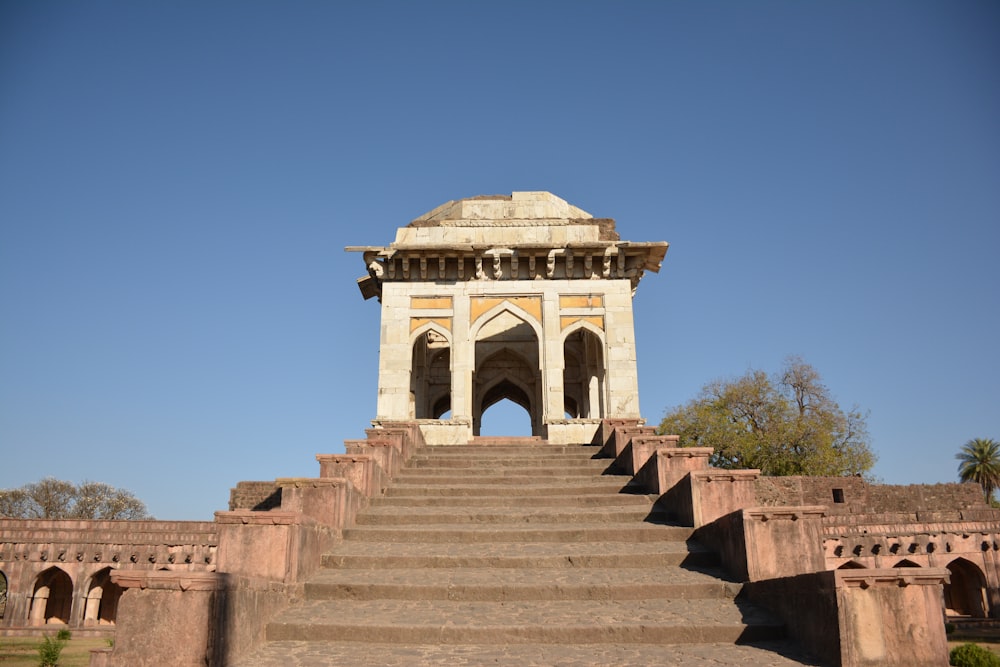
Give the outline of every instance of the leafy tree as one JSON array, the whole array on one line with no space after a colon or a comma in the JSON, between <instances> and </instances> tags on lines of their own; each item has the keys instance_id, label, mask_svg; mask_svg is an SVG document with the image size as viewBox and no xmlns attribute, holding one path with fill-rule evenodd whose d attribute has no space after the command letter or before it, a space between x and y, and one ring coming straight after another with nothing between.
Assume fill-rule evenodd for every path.
<instances>
[{"instance_id":1,"label":"leafy tree","mask_svg":"<svg viewBox=\"0 0 1000 667\"><path fill-rule=\"evenodd\" d=\"M50 477L15 489L0 490L0 516L15 518L42 519L115 519L138 520L151 518L144 503L135 497L130 491L119 489L104 483L85 481L78 485Z\"/></svg>"},{"instance_id":2,"label":"leafy tree","mask_svg":"<svg viewBox=\"0 0 1000 667\"><path fill-rule=\"evenodd\" d=\"M1000 442L986 438L975 438L965 443L955 457L960 461L958 469L959 477L962 482L976 482L982 487L985 499L987 503L991 502L994 490L1000 487Z\"/></svg>"},{"instance_id":3,"label":"leafy tree","mask_svg":"<svg viewBox=\"0 0 1000 667\"><path fill-rule=\"evenodd\" d=\"M804 475L835 476L867 473L877 459L870 448L865 415L855 408L845 413L832 397L815 369L797 357L789 357L779 373L770 377L762 371L754 370L735 380L709 382L694 400L667 413L657 432L680 435L680 446L713 447L712 465L726 469L758 468L766 475Z\"/></svg>"}]
</instances>

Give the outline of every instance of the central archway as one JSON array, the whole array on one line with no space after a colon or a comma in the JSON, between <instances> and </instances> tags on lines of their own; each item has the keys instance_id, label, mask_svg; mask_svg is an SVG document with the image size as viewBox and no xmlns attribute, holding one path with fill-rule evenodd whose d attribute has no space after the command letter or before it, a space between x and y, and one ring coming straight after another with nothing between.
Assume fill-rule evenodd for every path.
<instances>
[{"instance_id":1,"label":"central archway","mask_svg":"<svg viewBox=\"0 0 1000 667\"><path fill-rule=\"evenodd\" d=\"M535 329L529 322L529 318L509 308L503 308L488 317L480 328L475 338L475 363L472 412L473 420L473 435L480 436L483 412L495 404L506 399L524 408L528 412L531 428L531 435L542 435L542 403L539 338Z\"/></svg>"},{"instance_id":2,"label":"central archway","mask_svg":"<svg viewBox=\"0 0 1000 667\"><path fill-rule=\"evenodd\" d=\"M531 435L530 415L523 406L507 398L504 398L485 409L481 418L480 431L481 436L491 437L507 436L522 437Z\"/></svg>"}]
</instances>

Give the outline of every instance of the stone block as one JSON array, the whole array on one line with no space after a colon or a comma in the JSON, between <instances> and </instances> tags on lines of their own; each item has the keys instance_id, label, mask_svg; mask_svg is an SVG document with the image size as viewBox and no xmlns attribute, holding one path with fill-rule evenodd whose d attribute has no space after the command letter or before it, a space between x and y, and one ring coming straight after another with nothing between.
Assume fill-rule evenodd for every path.
<instances>
[{"instance_id":1,"label":"stone block","mask_svg":"<svg viewBox=\"0 0 1000 667\"><path fill-rule=\"evenodd\" d=\"M357 490L367 498L371 498L381 494L387 482L384 472L374 456L363 454L346 454L342 455L326 454L317 454L316 458L320 465L320 478L343 478L352 483Z\"/></svg>"},{"instance_id":2,"label":"stone block","mask_svg":"<svg viewBox=\"0 0 1000 667\"><path fill-rule=\"evenodd\" d=\"M650 493L658 495L665 494L682 480L689 472L709 469L709 458L713 452L713 448L693 447L677 447L669 446L669 441L665 441L666 445L657 444L654 452L635 474L637 482ZM678 436L661 436L665 438L674 438L676 444Z\"/></svg>"},{"instance_id":3,"label":"stone block","mask_svg":"<svg viewBox=\"0 0 1000 667\"><path fill-rule=\"evenodd\" d=\"M689 473L691 492L691 526L700 527L724 515L742 508L754 506L755 497L755 481L760 474L760 470L702 470Z\"/></svg>"},{"instance_id":4,"label":"stone block","mask_svg":"<svg viewBox=\"0 0 1000 667\"><path fill-rule=\"evenodd\" d=\"M217 560L218 570L229 574L286 583L299 581L316 569L321 555L335 540L336 532L297 512L281 511L257 512L243 510L231 512L216 512L220 541Z\"/></svg>"},{"instance_id":5,"label":"stone block","mask_svg":"<svg viewBox=\"0 0 1000 667\"><path fill-rule=\"evenodd\" d=\"M276 482L282 489L282 510L301 513L323 525L338 531L353 524L358 511L368 501L348 480L341 478L279 478Z\"/></svg>"},{"instance_id":6,"label":"stone block","mask_svg":"<svg viewBox=\"0 0 1000 667\"><path fill-rule=\"evenodd\" d=\"M115 646L105 664L111 667L162 667L165 663L178 667L203 667L207 664L216 664L215 654L218 635L215 622L224 601L224 577L216 573L177 573L166 571L116 571L111 574L112 582L126 589L120 598L118 627Z\"/></svg>"},{"instance_id":7,"label":"stone block","mask_svg":"<svg viewBox=\"0 0 1000 667\"><path fill-rule=\"evenodd\" d=\"M942 600L942 585L950 580L948 570L940 568L900 568L871 570L837 570L771 579L747 584L743 590L749 600L768 608L782 618L794 638L824 662L841 667L937 667L948 664L948 647L945 633Z\"/></svg>"},{"instance_id":8,"label":"stone block","mask_svg":"<svg viewBox=\"0 0 1000 667\"><path fill-rule=\"evenodd\" d=\"M672 435L648 435L642 434L632 436L629 443L616 460L616 467L627 474L636 475L642 468L655 454L658 448L675 448L680 436Z\"/></svg>"}]
</instances>

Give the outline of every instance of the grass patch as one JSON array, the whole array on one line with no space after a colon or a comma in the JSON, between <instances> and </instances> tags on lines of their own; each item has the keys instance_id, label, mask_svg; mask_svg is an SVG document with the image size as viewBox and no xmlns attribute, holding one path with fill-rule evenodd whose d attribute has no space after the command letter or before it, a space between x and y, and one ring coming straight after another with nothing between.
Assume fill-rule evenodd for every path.
<instances>
[{"instance_id":1,"label":"grass patch","mask_svg":"<svg viewBox=\"0 0 1000 667\"><path fill-rule=\"evenodd\" d=\"M0 637L0 667L37 667L39 662L38 647L44 640L40 637ZM90 659L90 650L96 648L105 648L109 645L104 638L85 638L81 639L71 639L66 642L60 656L59 667L88 667Z\"/></svg>"}]
</instances>

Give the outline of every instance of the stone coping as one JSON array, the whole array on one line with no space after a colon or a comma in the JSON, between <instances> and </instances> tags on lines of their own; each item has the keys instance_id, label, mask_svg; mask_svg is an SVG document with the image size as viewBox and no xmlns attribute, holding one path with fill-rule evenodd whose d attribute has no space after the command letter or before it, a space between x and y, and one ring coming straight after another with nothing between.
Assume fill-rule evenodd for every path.
<instances>
[{"instance_id":1,"label":"stone coping","mask_svg":"<svg viewBox=\"0 0 1000 667\"><path fill-rule=\"evenodd\" d=\"M760 475L760 470L753 469L741 470L731 470L711 469L711 470L690 471L691 477L707 482L713 482L720 481L724 482L751 481L756 480Z\"/></svg>"},{"instance_id":2,"label":"stone coping","mask_svg":"<svg viewBox=\"0 0 1000 667\"><path fill-rule=\"evenodd\" d=\"M116 570L111 573L112 582L124 588L133 588L158 590L201 591L210 591L219 590L224 587L225 577L219 573L213 572L191 572L123 570Z\"/></svg>"},{"instance_id":3,"label":"stone coping","mask_svg":"<svg viewBox=\"0 0 1000 667\"><path fill-rule=\"evenodd\" d=\"M714 448L708 447L667 447L657 449L657 454L669 458L708 458L714 452ZM644 439L651 436L638 436L633 439L638 440Z\"/></svg>"},{"instance_id":4,"label":"stone coping","mask_svg":"<svg viewBox=\"0 0 1000 667\"><path fill-rule=\"evenodd\" d=\"M322 478L299 478L279 478L275 480L276 486L284 487L305 488L334 487L339 487L351 484L347 479L338 477Z\"/></svg>"},{"instance_id":5,"label":"stone coping","mask_svg":"<svg viewBox=\"0 0 1000 667\"><path fill-rule=\"evenodd\" d=\"M790 520L794 521L803 518L811 516L819 518L825 516L827 509L825 506L815 505L817 506L803 506L767 507L744 508L741 510L744 516L764 522L771 520Z\"/></svg>"},{"instance_id":6,"label":"stone coping","mask_svg":"<svg viewBox=\"0 0 1000 667\"><path fill-rule=\"evenodd\" d=\"M948 583L950 579L950 571L946 568L884 568L880 569L840 569L831 571L837 588L848 588L855 587L864 589L874 586L896 585L902 587L913 585L931 586Z\"/></svg>"},{"instance_id":7,"label":"stone coping","mask_svg":"<svg viewBox=\"0 0 1000 667\"><path fill-rule=\"evenodd\" d=\"M347 453L343 454L315 454L316 461L322 462L326 461L339 462L369 462L377 460L372 454L354 454ZM367 443L369 441L363 440L358 441Z\"/></svg>"},{"instance_id":8,"label":"stone coping","mask_svg":"<svg viewBox=\"0 0 1000 667\"><path fill-rule=\"evenodd\" d=\"M291 525L314 524L314 520L299 512L278 510L260 511L247 510L222 511L214 513L217 524L268 525Z\"/></svg>"}]
</instances>

